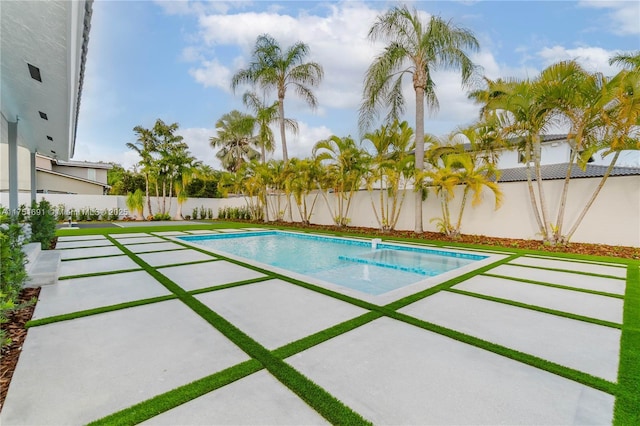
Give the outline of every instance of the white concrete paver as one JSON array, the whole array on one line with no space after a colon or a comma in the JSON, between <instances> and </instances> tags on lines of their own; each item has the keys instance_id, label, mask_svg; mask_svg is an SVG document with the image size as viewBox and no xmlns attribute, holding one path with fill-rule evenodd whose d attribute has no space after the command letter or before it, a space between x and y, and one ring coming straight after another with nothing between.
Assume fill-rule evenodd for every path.
<instances>
[{"instance_id":1,"label":"white concrete paver","mask_svg":"<svg viewBox=\"0 0 640 426\"><path fill-rule=\"evenodd\" d=\"M476 276L457 285L452 288L528 304L621 324L623 319L623 307L624 303L622 299L581 292L531 284L505 279L480 275Z\"/></svg>"},{"instance_id":2,"label":"white concrete paver","mask_svg":"<svg viewBox=\"0 0 640 426\"><path fill-rule=\"evenodd\" d=\"M147 237L150 235L146 233L122 233L120 234L110 234L110 238L111 237L115 239L136 238L142 238Z\"/></svg>"},{"instance_id":3,"label":"white concrete paver","mask_svg":"<svg viewBox=\"0 0 640 426\"><path fill-rule=\"evenodd\" d=\"M561 269L572 271L614 276L621 278L626 278L626 266L619 267L585 263L559 260L560 259L544 259L524 256L516 259L509 264L516 264Z\"/></svg>"},{"instance_id":4,"label":"white concrete paver","mask_svg":"<svg viewBox=\"0 0 640 426\"><path fill-rule=\"evenodd\" d=\"M278 280L271 280L207 293L195 296L202 302L234 324L250 336L269 349L273 349L363 314L368 311L342 301Z\"/></svg>"},{"instance_id":5,"label":"white concrete paver","mask_svg":"<svg viewBox=\"0 0 640 426\"><path fill-rule=\"evenodd\" d=\"M246 360L248 356L205 321L178 300L148 305L32 328L26 341L0 419L3 425L26 424L84 424Z\"/></svg>"},{"instance_id":6,"label":"white concrete paver","mask_svg":"<svg viewBox=\"0 0 640 426\"><path fill-rule=\"evenodd\" d=\"M530 354L615 382L617 377L621 330L526 309L449 292L441 292L403 308L400 312L495 343L526 353Z\"/></svg>"},{"instance_id":7,"label":"white concrete paver","mask_svg":"<svg viewBox=\"0 0 640 426\"><path fill-rule=\"evenodd\" d=\"M163 274L187 291L199 289L234 282L263 277L264 275L255 271L234 264L226 261L216 261L192 265L187 265L163 268L158 271Z\"/></svg>"},{"instance_id":8,"label":"white concrete paver","mask_svg":"<svg viewBox=\"0 0 640 426\"><path fill-rule=\"evenodd\" d=\"M90 240L104 240L107 238L103 235L80 235L76 236L62 236L58 237L58 241L61 242L73 241Z\"/></svg>"},{"instance_id":9,"label":"white concrete paver","mask_svg":"<svg viewBox=\"0 0 640 426\"><path fill-rule=\"evenodd\" d=\"M197 250L178 250L144 253L137 255L144 261L153 266L158 266L192 262L211 260L215 260L216 257L199 252Z\"/></svg>"},{"instance_id":10,"label":"white concrete paver","mask_svg":"<svg viewBox=\"0 0 640 426\"><path fill-rule=\"evenodd\" d=\"M79 278L60 281L55 285L42 287L33 317L35 319L74 312L138 300L172 294L145 271L136 271L122 274Z\"/></svg>"},{"instance_id":11,"label":"white concrete paver","mask_svg":"<svg viewBox=\"0 0 640 426\"><path fill-rule=\"evenodd\" d=\"M144 236L146 237L141 237L121 238L117 241L125 245L133 244L148 243L161 243L166 241L165 239L155 236Z\"/></svg>"},{"instance_id":12,"label":"white concrete paver","mask_svg":"<svg viewBox=\"0 0 640 426\"><path fill-rule=\"evenodd\" d=\"M164 425L168 426L181 425L307 425L329 424L328 422L295 395L266 371L263 370L200 397L159 415L141 424L146 425Z\"/></svg>"},{"instance_id":13,"label":"white concrete paver","mask_svg":"<svg viewBox=\"0 0 640 426\"><path fill-rule=\"evenodd\" d=\"M337 398L375 424L537 424L609 424L612 420L614 397L602 392L527 365L392 319L381 318L293 356L285 360Z\"/></svg>"},{"instance_id":14,"label":"white concrete paver","mask_svg":"<svg viewBox=\"0 0 640 426\"><path fill-rule=\"evenodd\" d=\"M189 230L185 232L187 232L190 234L196 234L194 235L203 234L213 234L217 233L218 230Z\"/></svg>"},{"instance_id":15,"label":"white concrete paver","mask_svg":"<svg viewBox=\"0 0 640 426\"><path fill-rule=\"evenodd\" d=\"M187 233L180 231L163 231L161 232L154 232L151 234L155 235L166 236L171 236L188 235Z\"/></svg>"},{"instance_id":16,"label":"white concrete paver","mask_svg":"<svg viewBox=\"0 0 640 426\"><path fill-rule=\"evenodd\" d=\"M185 247L175 243L171 242L159 242L157 243L129 244L127 247L129 250L135 253L149 252L158 251L164 251L171 250L184 249Z\"/></svg>"},{"instance_id":17,"label":"white concrete paver","mask_svg":"<svg viewBox=\"0 0 640 426\"><path fill-rule=\"evenodd\" d=\"M622 295L624 294L626 284L624 280L583 275L572 273L546 270L510 265L501 265L488 271L488 273L509 277L519 278L582 289L592 290Z\"/></svg>"},{"instance_id":18,"label":"white concrete paver","mask_svg":"<svg viewBox=\"0 0 640 426\"><path fill-rule=\"evenodd\" d=\"M140 267L127 256L123 255L96 259L72 260L60 262L59 277L81 275L95 273L99 273L133 269L139 269Z\"/></svg>"},{"instance_id":19,"label":"white concrete paver","mask_svg":"<svg viewBox=\"0 0 640 426\"><path fill-rule=\"evenodd\" d=\"M92 247L80 249L55 249L61 253L61 259L75 259L80 258L100 256L115 255L120 255L124 254L118 247L114 246L105 246L101 247Z\"/></svg>"},{"instance_id":20,"label":"white concrete paver","mask_svg":"<svg viewBox=\"0 0 640 426\"><path fill-rule=\"evenodd\" d=\"M97 240L87 240L73 241L59 242L55 245L57 249L82 248L96 247L103 246L112 246L111 241L104 239Z\"/></svg>"}]
</instances>

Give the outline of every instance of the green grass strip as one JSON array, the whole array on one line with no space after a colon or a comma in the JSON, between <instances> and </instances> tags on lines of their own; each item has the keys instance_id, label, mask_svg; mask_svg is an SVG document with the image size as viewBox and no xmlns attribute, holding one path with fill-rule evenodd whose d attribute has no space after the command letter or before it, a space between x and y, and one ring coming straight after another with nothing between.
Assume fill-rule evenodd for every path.
<instances>
[{"instance_id":1,"label":"green grass strip","mask_svg":"<svg viewBox=\"0 0 640 426\"><path fill-rule=\"evenodd\" d=\"M167 268L171 267L182 266L195 265L203 263L209 263L217 261L218 259L212 257L211 259L202 260L196 261L184 262L172 264L160 265L154 267L157 269ZM143 254L145 253L140 253Z\"/></svg>"},{"instance_id":2,"label":"green grass strip","mask_svg":"<svg viewBox=\"0 0 640 426\"><path fill-rule=\"evenodd\" d=\"M108 238L118 246L138 264L196 313L230 340L251 357L259 361L269 372L327 420L334 424L370 424L366 420L315 383L277 357L234 325L208 307L168 278L156 270L114 239Z\"/></svg>"},{"instance_id":3,"label":"green grass strip","mask_svg":"<svg viewBox=\"0 0 640 426\"><path fill-rule=\"evenodd\" d=\"M80 278L95 277L99 276L112 275L124 273L131 272L141 271L141 268L133 268L129 269L99 272L64 276L58 278L59 281L64 280L75 279Z\"/></svg>"},{"instance_id":4,"label":"green grass strip","mask_svg":"<svg viewBox=\"0 0 640 426\"><path fill-rule=\"evenodd\" d=\"M345 333L357 328L383 316L380 312L369 312L360 316L336 325L285 345L273 351L273 354L278 358L283 359L308 349L319 344Z\"/></svg>"},{"instance_id":5,"label":"green grass strip","mask_svg":"<svg viewBox=\"0 0 640 426\"><path fill-rule=\"evenodd\" d=\"M482 267L459 276L446 281L438 285L406 297L386 305L385 308L392 310L397 310L438 292L444 290L478 275L483 274L487 271L514 260L520 256L515 254Z\"/></svg>"},{"instance_id":6,"label":"green grass strip","mask_svg":"<svg viewBox=\"0 0 640 426\"><path fill-rule=\"evenodd\" d=\"M450 288L450 289L445 290L450 292L495 302L544 313L581 321L594 324L618 329L622 328L621 324L571 313L547 308L535 305L532 305L510 300L462 290Z\"/></svg>"},{"instance_id":7,"label":"green grass strip","mask_svg":"<svg viewBox=\"0 0 640 426\"><path fill-rule=\"evenodd\" d=\"M29 321L25 324L25 328L30 328L63 321L71 320L88 316L134 307L176 299L178 297L172 294L172 295L161 296L152 298L133 301L95 308L64 314L47 317Z\"/></svg>"},{"instance_id":8,"label":"green grass strip","mask_svg":"<svg viewBox=\"0 0 640 426\"><path fill-rule=\"evenodd\" d=\"M503 275L488 273L483 273L484 276L503 279L537 285L539 285L556 288L567 290L580 292L621 299L624 299L624 296L622 295L594 290L579 288L556 284L549 283L521 278L505 276Z\"/></svg>"},{"instance_id":9,"label":"green grass strip","mask_svg":"<svg viewBox=\"0 0 640 426\"><path fill-rule=\"evenodd\" d=\"M559 268L547 267L530 265L514 263L509 264L515 266L526 268L544 270L550 271L567 273L588 276L621 280L625 280L625 278L611 275L588 272L570 270Z\"/></svg>"},{"instance_id":10,"label":"green grass strip","mask_svg":"<svg viewBox=\"0 0 640 426\"><path fill-rule=\"evenodd\" d=\"M620 347L620 360L618 372L618 393L614 408L614 425L618 426L635 425L640 425L640 268L640 262L635 261L628 265L627 272L627 280Z\"/></svg>"},{"instance_id":11,"label":"green grass strip","mask_svg":"<svg viewBox=\"0 0 640 426\"><path fill-rule=\"evenodd\" d=\"M251 279L244 280L230 283L212 286L189 291L188 293L192 295L196 295L210 292L220 290L236 287L248 285L270 280L273 278L271 277L262 277Z\"/></svg>"},{"instance_id":12,"label":"green grass strip","mask_svg":"<svg viewBox=\"0 0 640 426\"><path fill-rule=\"evenodd\" d=\"M135 425L169 410L245 377L263 369L262 365L256 360L249 360L211 375L174 389L102 418L88 424L92 426Z\"/></svg>"},{"instance_id":13,"label":"green grass strip","mask_svg":"<svg viewBox=\"0 0 640 426\"><path fill-rule=\"evenodd\" d=\"M591 265L613 267L622 268L626 268L626 261L624 264L620 263L613 263L601 261L593 261L583 260L572 258L563 258L562 261L574 263ZM526 256L527 258L547 260L550 256L543 256L535 254L527 254ZM558 259L550 259L553 260L560 260Z\"/></svg>"},{"instance_id":14,"label":"green grass strip","mask_svg":"<svg viewBox=\"0 0 640 426\"><path fill-rule=\"evenodd\" d=\"M475 337L400 313L394 311L387 314L389 317L415 326L456 340L500 355L546 371L577 382L594 388L613 395L616 393L617 388L616 384L601 378L544 359Z\"/></svg>"},{"instance_id":15,"label":"green grass strip","mask_svg":"<svg viewBox=\"0 0 640 426\"><path fill-rule=\"evenodd\" d=\"M114 257L123 256L123 252L118 254L114 254L97 256L91 256L83 257L71 258L61 259L62 262L65 262L79 260L87 260L98 259Z\"/></svg>"}]
</instances>

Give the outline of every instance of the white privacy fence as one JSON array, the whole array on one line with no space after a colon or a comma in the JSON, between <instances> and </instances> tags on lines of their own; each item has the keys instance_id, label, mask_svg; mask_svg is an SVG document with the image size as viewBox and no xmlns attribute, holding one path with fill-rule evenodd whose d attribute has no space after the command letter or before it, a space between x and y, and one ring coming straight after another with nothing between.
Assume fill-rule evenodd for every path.
<instances>
[{"instance_id":1,"label":"white privacy fence","mask_svg":"<svg viewBox=\"0 0 640 426\"><path fill-rule=\"evenodd\" d=\"M633 246L640 246L640 175L610 178L574 235L571 241ZM470 199L465 210L461 228L462 233L510 238L541 239L532 211L526 182L500 183L503 194L503 206L494 211L494 199L490 192L483 192L483 203L473 208ZM66 209L118 209L124 215L127 209L125 196L76 195L64 194L37 194L38 200L45 198L54 206L64 204ZM571 182L565 216L564 231L568 232L593 191L601 179L575 179ZM379 227L372 209L372 201L378 206L379 194L360 191L354 197L348 216L350 225L375 228ZM191 215L194 208L212 209L215 218L220 207L246 207L246 200L239 198L207 199L190 198L182 206L183 215ZM441 216L439 200L431 191L423 206L423 222L425 231L437 231L436 224L430 220ZM414 193L409 191L406 195L396 230L414 230ZM555 222L563 181L557 180L544 182L551 220ZM324 199L319 196L310 223L332 225L332 215ZM456 196L451 202L451 217L457 218L461 189L457 189ZM29 194L20 193L19 204L29 204ZM1 193L0 204L6 207L8 203L8 194ZM176 214L177 204L175 197L171 203L171 216ZM294 204L292 211L294 221L299 221L300 217ZM152 207L154 213L160 211L153 196ZM328 194L329 203L335 203L334 194Z\"/></svg>"}]
</instances>

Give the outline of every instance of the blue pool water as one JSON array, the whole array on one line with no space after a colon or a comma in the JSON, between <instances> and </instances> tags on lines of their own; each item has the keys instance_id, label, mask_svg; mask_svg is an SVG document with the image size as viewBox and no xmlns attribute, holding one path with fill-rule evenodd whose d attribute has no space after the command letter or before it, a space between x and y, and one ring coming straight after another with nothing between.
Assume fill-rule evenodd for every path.
<instances>
[{"instance_id":1,"label":"blue pool water","mask_svg":"<svg viewBox=\"0 0 640 426\"><path fill-rule=\"evenodd\" d=\"M382 294L458 268L486 258L486 256L383 243L378 243L376 249L372 248L371 242L366 241L274 231L264 231L200 236L182 236L178 239L201 245L221 254L229 254L291 271L342 286L375 295Z\"/></svg>"}]
</instances>

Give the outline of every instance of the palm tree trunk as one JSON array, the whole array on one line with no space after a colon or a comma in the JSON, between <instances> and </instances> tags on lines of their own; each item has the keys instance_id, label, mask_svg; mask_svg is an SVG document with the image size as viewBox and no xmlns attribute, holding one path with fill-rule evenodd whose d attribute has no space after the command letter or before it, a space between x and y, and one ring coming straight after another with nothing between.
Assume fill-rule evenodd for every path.
<instances>
[{"instance_id":1,"label":"palm tree trunk","mask_svg":"<svg viewBox=\"0 0 640 426\"><path fill-rule=\"evenodd\" d=\"M614 167L620 154L620 151L616 151L615 155L607 169L598 186L587 203L577 219L567 235L564 241L566 243L568 243L573 234L574 234L598 195L601 190Z\"/></svg>"},{"instance_id":2,"label":"palm tree trunk","mask_svg":"<svg viewBox=\"0 0 640 426\"><path fill-rule=\"evenodd\" d=\"M540 163L541 159L541 152L540 137L538 133L533 137L535 138L534 151L534 163L539 200L542 219L544 226L544 237L546 241L554 243L556 242L553 238L551 227L548 219L549 215L544 192L544 187L541 174L541 167Z\"/></svg>"},{"instance_id":3,"label":"palm tree trunk","mask_svg":"<svg viewBox=\"0 0 640 426\"><path fill-rule=\"evenodd\" d=\"M148 209L150 217L151 216L153 216L151 205L151 202L149 194L149 174L145 172L145 195ZM144 219L144 215L143 213L143 217Z\"/></svg>"},{"instance_id":4,"label":"palm tree trunk","mask_svg":"<svg viewBox=\"0 0 640 426\"><path fill-rule=\"evenodd\" d=\"M288 155L286 141L285 127L284 104L284 93L279 95L278 112L279 110L279 123L281 139L283 154L283 160L286 167L288 160Z\"/></svg>"},{"instance_id":5,"label":"palm tree trunk","mask_svg":"<svg viewBox=\"0 0 640 426\"><path fill-rule=\"evenodd\" d=\"M538 225L539 232L544 235L545 228L542 222L536 199L535 191L533 185L530 166L530 146L528 143L525 149L525 159L526 165L525 169L527 181L527 185L528 189L533 212L535 218Z\"/></svg>"},{"instance_id":6,"label":"palm tree trunk","mask_svg":"<svg viewBox=\"0 0 640 426\"><path fill-rule=\"evenodd\" d=\"M469 190L468 186L465 186L461 203L460 209L456 226L456 231L459 235L460 232L462 219L467 199L468 192Z\"/></svg>"},{"instance_id":7,"label":"palm tree trunk","mask_svg":"<svg viewBox=\"0 0 640 426\"><path fill-rule=\"evenodd\" d=\"M570 182L576 154L575 153L576 150L573 150L570 156L569 163L565 177L560 202L557 219L556 218L555 236L555 240L558 241L562 238L562 231L564 218L564 214L566 209L566 201L568 194L569 186Z\"/></svg>"},{"instance_id":8,"label":"palm tree trunk","mask_svg":"<svg viewBox=\"0 0 640 426\"><path fill-rule=\"evenodd\" d=\"M415 189L415 220L414 233L423 233L422 206L422 197L421 184L418 180L418 173L422 172L424 168L424 88L414 85L416 96L416 123L415 146L415 162L416 176L414 177Z\"/></svg>"}]
</instances>

